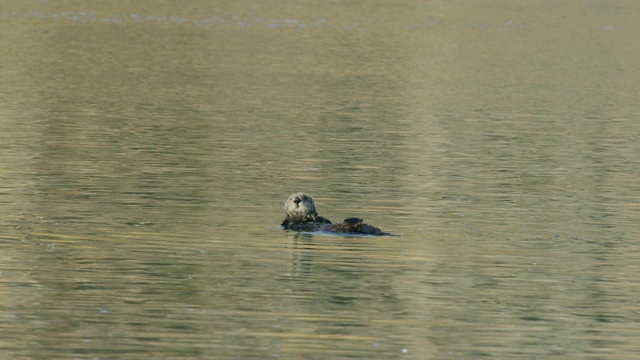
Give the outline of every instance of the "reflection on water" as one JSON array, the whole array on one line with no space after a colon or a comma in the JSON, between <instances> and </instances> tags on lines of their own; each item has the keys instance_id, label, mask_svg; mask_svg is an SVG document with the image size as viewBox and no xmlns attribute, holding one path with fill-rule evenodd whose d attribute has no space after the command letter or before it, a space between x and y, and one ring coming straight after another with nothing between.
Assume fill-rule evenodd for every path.
<instances>
[{"instance_id":1,"label":"reflection on water","mask_svg":"<svg viewBox=\"0 0 640 360\"><path fill-rule=\"evenodd\" d=\"M177 4L139 3L9 2L1 6L0 109L0 243L1 347L6 358L379 358L632 358L638 351L638 253L639 185L638 86L637 3L492 1L476 4L461 2L343 4L282 1L274 4L189 2ZM345 237L294 233L280 229L283 201L295 190L313 194L320 214L334 220L355 216L401 237Z\"/></svg>"}]
</instances>

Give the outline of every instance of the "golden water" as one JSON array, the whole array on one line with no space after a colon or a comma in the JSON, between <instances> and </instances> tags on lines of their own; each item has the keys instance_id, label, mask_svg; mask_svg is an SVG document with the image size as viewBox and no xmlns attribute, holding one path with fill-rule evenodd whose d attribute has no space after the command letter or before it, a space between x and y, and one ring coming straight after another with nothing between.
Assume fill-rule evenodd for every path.
<instances>
[{"instance_id":1,"label":"golden water","mask_svg":"<svg viewBox=\"0 0 640 360\"><path fill-rule=\"evenodd\" d=\"M639 4L634 1L397 1L365 2L285 1L271 2L7 1L0 8L0 359L216 358L531 359L631 359L640 354L640 230L640 127ZM349 237L296 234L279 229L284 199L295 190L314 194L321 215L335 221L355 215L401 238Z\"/></svg>"}]
</instances>

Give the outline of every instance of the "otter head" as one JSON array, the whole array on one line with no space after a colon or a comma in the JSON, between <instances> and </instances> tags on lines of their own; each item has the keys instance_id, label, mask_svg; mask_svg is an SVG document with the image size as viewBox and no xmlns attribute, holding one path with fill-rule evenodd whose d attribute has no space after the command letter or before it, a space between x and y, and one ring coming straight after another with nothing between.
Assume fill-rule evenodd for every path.
<instances>
[{"instance_id":1,"label":"otter head","mask_svg":"<svg viewBox=\"0 0 640 360\"><path fill-rule=\"evenodd\" d=\"M284 204L285 212L287 217L302 217L304 218L309 217L313 218L317 216L314 199L309 195L301 192L293 194L286 200Z\"/></svg>"}]
</instances>

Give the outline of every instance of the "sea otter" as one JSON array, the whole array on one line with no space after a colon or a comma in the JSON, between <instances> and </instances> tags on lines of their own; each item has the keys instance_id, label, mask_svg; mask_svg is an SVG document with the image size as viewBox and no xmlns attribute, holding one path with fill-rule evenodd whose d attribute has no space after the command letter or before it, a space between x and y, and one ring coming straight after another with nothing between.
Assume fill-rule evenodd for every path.
<instances>
[{"instance_id":1,"label":"sea otter","mask_svg":"<svg viewBox=\"0 0 640 360\"><path fill-rule=\"evenodd\" d=\"M299 192L291 195L285 202L285 218L281 225L284 229L297 231L314 232L323 232L352 234L375 235L393 235L382 231L378 228L364 223L362 219L356 218L348 218L339 224L333 224L327 219L317 214L314 200L310 195Z\"/></svg>"}]
</instances>

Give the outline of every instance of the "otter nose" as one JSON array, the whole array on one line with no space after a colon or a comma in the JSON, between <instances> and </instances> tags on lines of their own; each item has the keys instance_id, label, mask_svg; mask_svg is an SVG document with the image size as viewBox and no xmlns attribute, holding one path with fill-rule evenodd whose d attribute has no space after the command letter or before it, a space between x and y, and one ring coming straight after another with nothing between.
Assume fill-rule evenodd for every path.
<instances>
[{"instance_id":1,"label":"otter nose","mask_svg":"<svg viewBox=\"0 0 640 360\"><path fill-rule=\"evenodd\" d=\"M293 201L297 204L299 204L301 201L301 199L299 198L295 198Z\"/></svg>"}]
</instances>

